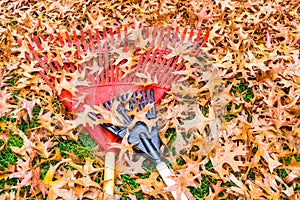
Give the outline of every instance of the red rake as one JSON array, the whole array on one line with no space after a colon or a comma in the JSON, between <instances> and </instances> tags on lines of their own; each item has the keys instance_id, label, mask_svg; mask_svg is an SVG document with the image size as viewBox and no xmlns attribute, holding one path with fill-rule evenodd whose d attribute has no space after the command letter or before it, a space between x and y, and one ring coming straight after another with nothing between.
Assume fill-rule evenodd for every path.
<instances>
[{"instance_id":1,"label":"red rake","mask_svg":"<svg viewBox=\"0 0 300 200\"><path fill-rule=\"evenodd\" d=\"M180 57L180 52L173 52L181 49L187 51L191 57L197 57L208 38L209 32L207 32L203 35L202 30L173 28L169 27L152 27L130 28L129 31L126 27L123 29L119 28L106 30L104 27L101 31L97 29L77 32L75 30L71 33L67 32L59 32L55 35L33 37L30 43L28 38L23 42L27 44L29 50L26 54L27 59L32 62L38 62L34 67L42 69L39 72L46 82L59 96L65 106L71 111L75 112L81 109L72 107L72 92L65 89L58 91L55 84L62 81L61 73L69 74L73 74L77 72L81 73L86 69L86 78L90 80L89 86L80 86L80 92L90 94L86 97L85 104L93 106L100 104L125 93L153 88L156 99L156 103L159 103L167 91L171 88L172 84L178 80L181 76L173 72L184 70L186 64ZM92 129L91 127L87 126L89 133L96 143L106 151L108 147L104 135L111 141L116 141L115 136L108 132L103 134L104 130L100 127ZM62 54L57 51L44 51L48 44L52 44L57 48L67 50ZM156 78L157 82L144 86L142 85L147 83L145 73L149 77ZM91 73L94 63L101 67L102 71ZM96 55L89 59L85 58L90 54ZM120 54L118 55L113 51L118 49ZM23 45L21 40L19 40L19 46ZM50 76L56 73L60 76ZM127 53L128 57L121 56ZM136 60L130 61L133 56ZM67 82L71 78L66 78ZM129 37L137 37L134 39Z\"/></svg>"}]
</instances>

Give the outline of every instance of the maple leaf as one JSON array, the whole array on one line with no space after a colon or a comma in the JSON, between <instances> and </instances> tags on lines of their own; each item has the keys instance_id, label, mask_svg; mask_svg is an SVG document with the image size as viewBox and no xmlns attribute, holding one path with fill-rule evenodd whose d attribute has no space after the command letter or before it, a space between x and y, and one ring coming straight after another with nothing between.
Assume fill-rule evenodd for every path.
<instances>
[{"instance_id":1,"label":"maple leaf","mask_svg":"<svg viewBox=\"0 0 300 200\"><path fill-rule=\"evenodd\" d=\"M253 162L255 162L252 164L257 164L259 161L262 156L266 161L268 164L269 169L271 173L272 173L275 168L282 165L283 164L279 162L275 154L269 153L269 144L262 142L262 137L264 136L258 136L256 139L259 145L258 148L257 152L254 156Z\"/></svg>"},{"instance_id":2,"label":"maple leaf","mask_svg":"<svg viewBox=\"0 0 300 200\"><path fill-rule=\"evenodd\" d=\"M215 192L211 194L206 198L209 200L209 199L213 200L217 197L218 197L219 194L227 188L221 186L222 181L219 180L218 179L216 184L210 183L210 185L213 189L214 191Z\"/></svg>"},{"instance_id":3,"label":"maple leaf","mask_svg":"<svg viewBox=\"0 0 300 200\"><path fill-rule=\"evenodd\" d=\"M32 179L32 184L30 189L31 193L36 193L34 192L37 187L38 189L38 190L42 192L43 196L45 197L45 196L48 192L48 190L50 186L43 183L43 182L40 178L41 170L40 172L40 167L38 166L34 169Z\"/></svg>"},{"instance_id":4,"label":"maple leaf","mask_svg":"<svg viewBox=\"0 0 300 200\"><path fill-rule=\"evenodd\" d=\"M148 72L144 73L142 73L136 72L135 75L136 76L141 79L139 82L135 82L135 85L141 86L145 87L149 85L156 84L158 83L157 77L152 77ZM144 80L146 81L141 81Z\"/></svg>"},{"instance_id":5,"label":"maple leaf","mask_svg":"<svg viewBox=\"0 0 300 200\"><path fill-rule=\"evenodd\" d=\"M101 15L101 13L100 9L94 7L94 9L98 9L97 10L93 10L93 13L87 12L87 15L89 20L94 28L100 28L105 27L106 23L105 23L108 18L107 17L103 17L103 15ZM99 15L95 15L95 12L99 12L97 14Z\"/></svg>"},{"instance_id":6,"label":"maple leaf","mask_svg":"<svg viewBox=\"0 0 300 200\"><path fill-rule=\"evenodd\" d=\"M268 31L266 36L267 38L266 43L266 47L270 49L272 48L272 46L271 41L272 37Z\"/></svg>"},{"instance_id":7,"label":"maple leaf","mask_svg":"<svg viewBox=\"0 0 300 200\"><path fill-rule=\"evenodd\" d=\"M113 143L113 141L110 145L110 148L115 148L120 149L119 155L118 157L118 161L116 162L125 163L121 161L124 159L125 155L126 152L130 152L133 153L134 151L133 147L135 147L133 146L137 144L135 143L129 144L128 140L129 134L129 132L127 132L125 136L123 138L121 143ZM125 158L124 162L126 160Z\"/></svg>"},{"instance_id":8,"label":"maple leaf","mask_svg":"<svg viewBox=\"0 0 300 200\"><path fill-rule=\"evenodd\" d=\"M72 78L73 79L69 80L69 74L66 73L65 70L62 70L61 73L57 74L55 74L56 77L59 77L59 81L58 78L55 79L55 87L58 94L59 95L61 94L62 90L66 90L70 92L72 95L76 95L75 94L78 90L75 86L75 80ZM72 77L74 76L73 74Z\"/></svg>"},{"instance_id":9,"label":"maple leaf","mask_svg":"<svg viewBox=\"0 0 300 200\"><path fill-rule=\"evenodd\" d=\"M230 180L237 186L231 187L230 186L230 190L233 190L235 192L247 197L247 198L251 198L250 197L247 191L248 191L247 187L232 174L230 174L230 178L229 176Z\"/></svg>"},{"instance_id":10,"label":"maple leaf","mask_svg":"<svg viewBox=\"0 0 300 200\"><path fill-rule=\"evenodd\" d=\"M120 64L121 61L126 60L128 60L125 62L127 63L121 64L125 66L130 66L131 62L132 63L134 55L134 49L131 49L127 51L123 51L125 50L123 48L119 48L113 47L114 49L111 51L116 54L116 58L114 62L114 65L116 65Z\"/></svg>"},{"instance_id":11,"label":"maple leaf","mask_svg":"<svg viewBox=\"0 0 300 200\"><path fill-rule=\"evenodd\" d=\"M210 21L208 22L213 22L213 18L214 19L212 16L208 15L207 14L207 10L208 6L206 3L206 6L205 4L200 12L195 12L196 17L197 15L198 21L198 27L200 27L201 26L203 21L206 20Z\"/></svg>"},{"instance_id":12,"label":"maple leaf","mask_svg":"<svg viewBox=\"0 0 300 200\"><path fill-rule=\"evenodd\" d=\"M53 132L55 128L52 125L52 120L50 120L51 118L52 113L50 112L48 112L42 115L39 115L38 120L38 122L42 125L40 126L50 131L51 132Z\"/></svg>"},{"instance_id":13,"label":"maple leaf","mask_svg":"<svg viewBox=\"0 0 300 200\"><path fill-rule=\"evenodd\" d=\"M230 8L228 9L233 10L234 9L231 4L231 1L229 0L217 0L216 2L217 4L221 4L221 9L223 12L226 8Z\"/></svg>"},{"instance_id":14,"label":"maple leaf","mask_svg":"<svg viewBox=\"0 0 300 200\"><path fill-rule=\"evenodd\" d=\"M277 100L277 108L273 107L270 109L272 109L274 114L274 118L270 120L274 123L274 124L277 130L279 130L279 128L283 126L287 126L293 124L298 121L297 119L289 120L286 119L291 117L289 115L286 111L284 106L283 108L281 104L281 103L282 102Z\"/></svg>"},{"instance_id":15,"label":"maple leaf","mask_svg":"<svg viewBox=\"0 0 300 200\"><path fill-rule=\"evenodd\" d=\"M24 161L25 160L19 159L17 162L17 168L15 172L13 169L13 173L9 174L8 178L17 178L24 179L24 181L26 177L29 173L29 177L28 176L26 182L28 182L28 179L30 179L32 175L30 166L30 160L28 159ZM24 183L23 185L25 185Z\"/></svg>"},{"instance_id":16,"label":"maple leaf","mask_svg":"<svg viewBox=\"0 0 300 200\"><path fill-rule=\"evenodd\" d=\"M41 68L39 68L35 67L38 62L36 61L35 63L34 61L30 63L30 65L22 63L21 62L20 67L24 70L23 72L24 76L28 77L26 78L30 78L32 77L32 73L34 72L38 72L41 71Z\"/></svg>"},{"instance_id":17,"label":"maple leaf","mask_svg":"<svg viewBox=\"0 0 300 200\"><path fill-rule=\"evenodd\" d=\"M111 110L107 110L103 105L95 106L94 107L95 110L93 111L96 111L96 114L100 114L102 117L102 118L97 120L97 124L100 123L108 123L117 126L125 126L124 121L123 123L123 118L119 112L117 111L118 105L119 107L120 102L114 101L112 105L112 109ZM85 112L87 112L86 110Z\"/></svg>"},{"instance_id":18,"label":"maple leaf","mask_svg":"<svg viewBox=\"0 0 300 200\"><path fill-rule=\"evenodd\" d=\"M77 198L74 191L70 188L71 189L64 189L59 187L58 188L56 184L55 186L53 186L49 189L48 198L52 199L56 199L58 197L64 197L66 199L77 199Z\"/></svg>"},{"instance_id":19,"label":"maple leaf","mask_svg":"<svg viewBox=\"0 0 300 200\"><path fill-rule=\"evenodd\" d=\"M26 100L22 98L19 98L22 103L23 103L23 107L22 108L27 110L27 112L31 119L33 116L33 115L32 111L34 107L37 102L36 97L35 99L35 95L34 94L31 101Z\"/></svg>"},{"instance_id":20,"label":"maple leaf","mask_svg":"<svg viewBox=\"0 0 300 200\"><path fill-rule=\"evenodd\" d=\"M54 132L52 132L56 135L63 136L67 136L68 138L76 141L78 137L77 135L74 135L72 131L74 130L73 122L69 120L65 120L61 115L56 114L53 119L54 123L56 123L58 125L59 129L54 129Z\"/></svg>"},{"instance_id":21,"label":"maple leaf","mask_svg":"<svg viewBox=\"0 0 300 200\"><path fill-rule=\"evenodd\" d=\"M69 163L69 165L73 167L79 171L82 175L86 177L86 176L96 172L102 171L104 169L102 168L95 168L93 165L94 161L89 158L86 158L86 162L85 162L84 166L81 166L76 164L72 162Z\"/></svg>"},{"instance_id":22,"label":"maple leaf","mask_svg":"<svg viewBox=\"0 0 300 200\"><path fill-rule=\"evenodd\" d=\"M288 176L284 178L284 181L289 183L293 181L295 179L299 177L300 177L300 168L296 160L294 158L291 164L292 165L284 166L285 169L291 170L288 175Z\"/></svg>"},{"instance_id":23,"label":"maple leaf","mask_svg":"<svg viewBox=\"0 0 300 200\"><path fill-rule=\"evenodd\" d=\"M90 176L85 176L83 177L78 179L72 180L72 184L73 183L84 186L85 187L91 187L100 188L100 185L97 183L91 180Z\"/></svg>"},{"instance_id":24,"label":"maple leaf","mask_svg":"<svg viewBox=\"0 0 300 200\"><path fill-rule=\"evenodd\" d=\"M139 27L138 21L135 21L135 25L136 29L132 31L127 35L126 34L126 39L134 44L134 47L137 49L147 49L148 45L150 41L150 38L146 37L147 38L143 38L142 29L137 28ZM153 28L151 28L150 32L153 32Z\"/></svg>"},{"instance_id":25,"label":"maple leaf","mask_svg":"<svg viewBox=\"0 0 300 200\"><path fill-rule=\"evenodd\" d=\"M149 28L149 37L142 37L139 26L161 26L184 27L212 29L206 45L200 51L209 52L209 57L216 61L222 77L227 84L226 103L231 102L243 104L241 112L228 123L223 124L222 146L218 146L206 156L223 161L226 146L231 147L233 141L247 146L255 145L257 153L244 157L244 167L238 166L241 170L245 168L255 170L255 179L251 179L242 171L242 179L232 174L225 179L232 182L236 185L226 188L226 193L223 198L272 199L288 198L297 200L297 195L293 190L296 186L299 168L293 156L299 148L299 114L298 110L300 74L299 67L299 26L297 22L299 2L293 0L288 3L279 1L270 2L256 1L242 2L238 1L218 0L204 3L198 0L180 2L174 1L144 1L138 2L94 2L90 4L74 1L64 3L58 2L0 2L0 6L2 10L0 32L0 72L0 117L5 121L0 123L0 127L9 134L8 129L21 136L24 141L23 147L12 147L8 141L9 137L6 133L0 137L4 142L0 149L9 147L19 160L37 161L38 151L32 147L39 140L36 136L42 133L45 140L52 138L51 134L64 137L71 133L67 124L60 123L60 118L53 119L52 112L65 117L66 113L60 106L54 110L53 91L36 73L39 69L35 56L30 55L31 62L25 61L26 53L32 53L27 47L28 41L36 49L39 42L43 50L34 50L41 59L46 54L49 62L56 61L61 65L67 62L82 64L78 58L81 57L88 71L96 75L100 73L94 65L98 63L89 63L91 52L83 52L83 45L84 38L88 47L95 46L104 38L104 29L112 27L112 33L116 32L115 25L126 24L127 32L121 30L121 41L131 30L131 25L135 26L133 34L128 36L134 47L141 47L143 52L149 45L155 30ZM48 199L68 198L73 199L102 199L103 193L90 181L90 177L82 177L78 169L65 171L62 167L54 172L57 182L53 185L48 185L39 180L40 174L38 162L33 169L26 169L21 161L8 166L7 175L13 174L20 177L17 186L4 186L0 199L15 199L37 197L41 192L44 199L49 190ZM169 148L178 148L178 144L186 146L193 144L200 144L200 137L186 143L181 134L182 130L178 118L186 117L177 102L179 98L173 95L162 101L159 115L164 128L160 133L163 139L168 126L175 128L178 138ZM208 105L215 111L209 96L199 96L205 90L196 83L214 78L205 72L201 75L202 69L194 70L195 58L188 55L185 47L178 47L171 55L179 55L181 61L187 61L187 66L195 71L186 71L182 78L194 82L181 93L192 93L196 95L200 105ZM17 124L23 119L27 123L26 115L31 109L28 103L28 111L23 100L28 101L33 94L41 103L43 112L40 113L39 120L40 128L30 128L27 135L19 132ZM169 194L163 191L163 182L157 181L158 174L153 171L151 179L138 179L145 198L150 194L157 198L169 199ZM229 91L232 85L236 85L235 78L244 78L254 90L254 99L247 103L243 102L238 95L233 96ZM199 174L197 165L185 157L187 164L175 170L188 168L182 175L187 175L191 172ZM220 183L219 171L211 172L205 169L206 160L200 163L201 173L211 176ZM134 72L137 56L121 68L126 73ZM275 175L275 169L287 169L288 176L283 179ZM287 156L292 156L292 165L279 164L278 159ZM19 38L34 36L38 36L37 42L29 39L20 42L20 47L17 46ZM47 161L61 159L59 151L55 150ZM31 195L19 187L24 184L32 184ZM14 83L8 81L7 72L17 76L18 80ZM229 164L225 162L220 173L229 175ZM75 43L73 33L68 40L65 32L71 30L79 36ZM218 190L212 186L215 192L210 191L208 198L218 198ZM182 40L189 41L195 39L196 34L190 37L190 29ZM81 36L78 30L91 31L90 35ZM210 87L211 82L206 86L212 96L215 89ZM88 85L87 79L80 79L78 84ZM250 112L252 121L248 122L246 111ZM116 197L121 198L126 191L117 193ZM282 151L283 144L288 144L289 149ZM130 162L132 157L127 153L126 162ZM10 122L11 116L15 116L17 122ZM134 193L127 196L132 199L136 198ZM60 33L63 38L58 38L54 33ZM57 123L59 127L52 127L51 123ZM176 43L178 38L169 38ZM66 81L73 76L66 75ZM21 173L23 167L28 173ZM170 143L167 137L164 144ZM81 185L86 181L89 186ZM92 28L99 28L96 33ZM178 28L181 33L185 28ZM58 88L61 82L57 79ZM120 42L116 36L116 44ZM241 162L239 154L236 158ZM78 179L78 184L73 182ZM56 78L55 74L49 74ZM68 51L69 57L65 56Z\"/></svg>"},{"instance_id":26,"label":"maple leaf","mask_svg":"<svg viewBox=\"0 0 300 200\"><path fill-rule=\"evenodd\" d=\"M43 181L45 184L52 185L52 186L58 183L62 184L62 181L60 180L53 181L53 178L56 171L59 166L64 163L71 161L70 159L64 159L62 160L55 165L53 166L51 165L45 176ZM50 194L50 191L49 192Z\"/></svg>"},{"instance_id":27,"label":"maple leaf","mask_svg":"<svg viewBox=\"0 0 300 200\"><path fill-rule=\"evenodd\" d=\"M234 171L240 171L239 167L245 165L243 161L237 160L235 160L235 157L238 156L243 156L247 155L248 151L244 148L247 147L243 145L237 146L235 144L231 143L227 143L227 145L223 148L219 148L217 149L215 157L212 157L211 155L210 159L213 165L214 170L215 169L222 179L229 175L227 171L225 170L224 169L224 164L227 164L231 166ZM217 146L215 147L219 147L221 146Z\"/></svg>"},{"instance_id":28,"label":"maple leaf","mask_svg":"<svg viewBox=\"0 0 300 200\"><path fill-rule=\"evenodd\" d=\"M148 103L148 104L144 106L141 110L138 111L138 103L132 110L128 112L128 116L132 116L133 118L132 122L127 126L128 129L132 129L136 124L136 123L140 121L145 123L150 133L153 127L155 126L158 119L148 119L146 116L146 115L149 111L149 110L153 108L154 103Z\"/></svg>"},{"instance_id":29,"label":"maple leaf","mask_svg":"<svg viewBox=\"0 0 300 200\"><path fill-rule=\"evenodd\" d=\"M4 90L0 90L0 116L2 116L7 112L8 112L13 108L14 108L16 107L6 102L11 98L11 94L7 92Z\"/></svg>"},{"instance_id":30,"label":"maple leaf","mask_svg":"<svg viewBox=\"0 0 300 200\"><path fill-rule=\"evenodd\" d=\"M140 184L141 184L141 188L144 193L155 196L160 194L166 197L167 195L164 193L162 193L163 188L165 188L165 184L161 181L157 181L158 176L159 178L159 173L157 172L152 172L148 178L144 179L137 179L136 182Z\"/></svg>"},{"instance_id":31,"label":"maple leaf","mask_svg":"<svg viewBox=\"0 0 300 200\"><path fill-rule=\"evenodd\" d=\"M52 138L46 141L45 143L41 142L41 138L40 137L42 136L38 135L36 136L36 140L37 144L33 147L40 152L43 158L49 158L52 153L52 149L51 151L47 151L56 145L57 143L58 142L53 142L53 139Z\"/></svg>"},{"instance_id":32,"label":"maple leaf","mask_svg":"<svg viewBox=\"0 0 300 200\"><path fill-rule=\"evenodd\" d=\"M122 171L126 171L127 174L129 174L133 175L137 173L144 173L145 171L143 168L143 162L145 161L145 157L143 156L141 156L137 161L135 157L137 153L138 152L133 152L133 149L128 149L133 147L133 145L130 145L127 147L127 151L122 151L121 149L119 160L118 158L117 165L117 169L119 169ZM139 153L137 154L141 154L143 153Z\"/></svg>"}]
</instances>

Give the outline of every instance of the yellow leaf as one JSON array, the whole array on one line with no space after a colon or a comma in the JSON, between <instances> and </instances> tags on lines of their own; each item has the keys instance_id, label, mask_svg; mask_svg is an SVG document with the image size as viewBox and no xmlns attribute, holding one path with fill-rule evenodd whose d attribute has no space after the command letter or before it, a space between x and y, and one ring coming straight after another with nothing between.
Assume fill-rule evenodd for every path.
<instances>
[{"instance_id":1,"label":"yellow leaf","mask_svg":"<svg viewBox=\"0 0 300 200\"><path fill-rule=\"evenodd\" d=\"M53 178L56 171L59 166L63 163L70 161L70 159L65 159L55 165L54 166L50 166L50 167L45 176L43 182L46 184L53 185L57 182L52 180L54 179Z\"/></svg>"}]
</instances>

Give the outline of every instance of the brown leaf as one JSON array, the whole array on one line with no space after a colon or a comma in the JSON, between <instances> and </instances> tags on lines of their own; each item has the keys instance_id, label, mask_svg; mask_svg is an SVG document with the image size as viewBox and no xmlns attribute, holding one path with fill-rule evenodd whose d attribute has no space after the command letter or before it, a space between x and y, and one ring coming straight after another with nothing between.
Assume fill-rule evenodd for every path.
<instances>
[{"instance_id":1,"label":"brown leaf","mask_svg":"<svg viewBox=\"0 0 300 200\"><path fill-rule=\"evenodd\" d=\"M228 171L224 169L225 165L223 164L227 164L231 166L234 171L240 171L240 166L244 166L245 165L243 161L239 160L235 160L236 155L237 156L244 156L249 152L246 150L246 146L242 145L238 146L232 143L227 143L227 145L222 148L221 147L217 148L217 151L215 157L210 157L210 159L213 165L214 170L215 169L222 179L229 175Z\"/></svg>"}]
</instances>

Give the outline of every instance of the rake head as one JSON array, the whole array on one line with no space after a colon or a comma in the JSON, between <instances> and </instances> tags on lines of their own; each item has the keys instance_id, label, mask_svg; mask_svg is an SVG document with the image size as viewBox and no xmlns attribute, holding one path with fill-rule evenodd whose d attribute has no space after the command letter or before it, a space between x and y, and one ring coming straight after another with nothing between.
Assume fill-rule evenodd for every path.
<instances>
[{"instance_id":1,"label":"rake head","mask_svg":"<svg viewBox=\"0 0 300 200\"><path fill-rule=\"evenodd\" d=\"M134 144L135 148L139 151L145 154L149 158L156 163L158 163L162 161L159 151L160 151L160 139L158 133L158 126L156 122L154 123L152 127L148 127L144 122L140 121L134 122L134 117L128 115L128 112L136 108L138 113L149 104L151 106L144 116L149 120L156 120L156 109L155 102L154 89L150 89L142 90L133 93L123 95L103 103L103 105L107 110L111 110L116 99L119 103L117 111L122 117L125 126L115 126L111 124L107 123L103 123L100 125L108 131L121 139L123 139L129 131L128 140L128 144ZM87 115L95 121L99 119L103 119L103 116L100 114L96 114L91 112ZM128 127L134 123L134 126L128 129ZM125 107L126 104L129 104L127 110Z\"/></svg>"},{"instance_id":2,"label":"rake head","mask_svg":"<svg viewBox=\"0 0 300 200\"><path fill-rule=\"evenodd\" d=\"M155 103L159 103L165 94L180 77L180 71L185 69L188 64L183 58L184 56L197 57L208 38L209 31L203 35L201 30L190 29L186 28L181 31L178 26L175 29L170 27L143 27L139 28L125 28L122 30L119 28L99 31L98 29L71 33L65 32L47 36L33 37L31 42L26 38L26 42L29 52L25 54L29 61L37 62L36 67L40 69L39 73L51 88L56 91L66 107L72 112L82 111L83 104L96 105L106 102L113 98L130 92L139 91L147 91L152 88L155 96ZM101 129L95 130L88 126L87 128L93 138L103 147L103 142L106 138L101 135L103 135ZM67 82L72 84L76 90L64 87L58 88L57 86ZM58 49L66 49L63 51L47 51L48 44ZM83 96L85 94L85 99L78 104L78 98ZM19 41L19 45L23 45L23 41Z\"/></svg>"}]
</instances>

